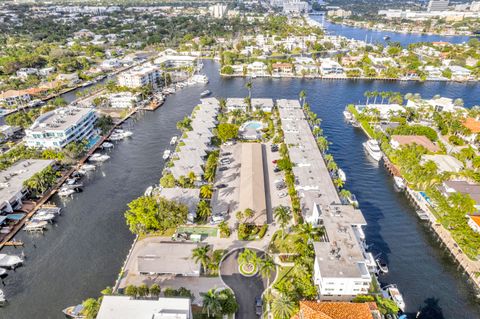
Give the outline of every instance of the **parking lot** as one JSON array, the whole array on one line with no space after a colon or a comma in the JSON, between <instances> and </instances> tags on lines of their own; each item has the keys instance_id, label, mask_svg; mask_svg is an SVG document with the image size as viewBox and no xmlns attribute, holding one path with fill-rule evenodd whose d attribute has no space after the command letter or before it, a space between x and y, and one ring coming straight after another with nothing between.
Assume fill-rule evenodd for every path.
<instances>
[{"instance_id":1,"label":"parking lot","mask_svg":"<svg viewBox=\"0 0 480 319\"><path fill-rule=\"evenodd\" d=\"M230 227L234 228L236 221L235 214L238 210L240 192L241 142L234 145L222 145L220 152L219 164L218 164L215 183L215 190L213 195L211 204L212 208L212 213L214 216L223 214ZM276 165L273 161L277 160L281 157L278 151L272 152L271 147L271 143L265 143L263 150L263 162L264 164L263 171L265 183L265 195L267 211L267 221L269 224L273 222L272 211L276 206L283 205L290 207L290 198L286 187L278 191L275 184L284 179L284 172L273 172ZM222 163L222 159L228 159L230 163L226 162Z\"/></svg>"}]
</instances>

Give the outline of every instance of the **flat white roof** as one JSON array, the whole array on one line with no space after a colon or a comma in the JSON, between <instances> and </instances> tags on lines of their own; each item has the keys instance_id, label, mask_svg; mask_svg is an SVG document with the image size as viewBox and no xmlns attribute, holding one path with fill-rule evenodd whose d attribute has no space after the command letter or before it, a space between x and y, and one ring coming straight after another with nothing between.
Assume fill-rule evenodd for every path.
<instances>
[{"instance_id":1,"label":"flat white roof","mask_svg":"<svg viewBox=\"0 0 480 319\"><path fill-rule=\"evenodd\" d=\"M70 106L67 107L59 108L46 113L37 118L37 119L28 130L34 132L41 132L49 130L64 131L76 124L89 113L94 112L94 108L81 108Z\"/></svg>"}]
</instances>

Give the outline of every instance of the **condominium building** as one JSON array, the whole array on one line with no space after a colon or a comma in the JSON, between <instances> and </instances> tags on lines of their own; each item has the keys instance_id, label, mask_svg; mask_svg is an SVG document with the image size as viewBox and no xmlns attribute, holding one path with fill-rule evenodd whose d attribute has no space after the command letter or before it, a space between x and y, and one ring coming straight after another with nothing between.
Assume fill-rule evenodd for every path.
<instances>
[{"instance_id":1,"label":"condominium building","mask_svg":"<svg viewBox=\"0 0 480 319\"><path fill-rule=\"evenodd\" d=\"M94 124L97 117L93 108L78 108L69 106L51 111L44 114L39 117L30 128L25 131L26 135L24 139L27 146L38 148L62 148L71 142L78 141L92 137L94 133Z\"/></svg>"},{"instance_id":2,"label":"condominium building","mask_svg":"<svg viewBox=\"0 0 480 319\"><path fill-rule=\"evenodd\" d=\"M118 85L133 88L138 88L149 85L156 86L161 77L161 72L158 67L149 64L147 65L143 65L121 73L118 77Z\"/></svg>"},{"instance_id":3,"label":"condominium building","mask_svg":"<svg viewBox=\"0 0 480 319\"><path fill-rule=\"evenodd\" d=\"M216 4L209 7L209 11L213 18L221 18L226 14L227 10L227 6L222 4Z\"/></svg>"},{"instance_id":4,"label":"condominium building","mask_svg":"<svg viewBox=\"0 0 480 319\"><path fill-rule=\"evenodd\" d=\"M446 11L448 10L449 0L430 0L428 4L427 10L428 12L437 11Z\"/></svg>"},{"instance_id":5,"label":"condominium building","mask_svg":"<svg viewBox=\"0 0 480 319\"><path fill-rule=\"evenodd\" d=\"M130 92L120 92L122 93L118 93L110 94L109 97L110 106L113 108L129 108L134 107L136 103L140 100L140 98L138 94L133 94Z\"/></svg>"}]
</instances>

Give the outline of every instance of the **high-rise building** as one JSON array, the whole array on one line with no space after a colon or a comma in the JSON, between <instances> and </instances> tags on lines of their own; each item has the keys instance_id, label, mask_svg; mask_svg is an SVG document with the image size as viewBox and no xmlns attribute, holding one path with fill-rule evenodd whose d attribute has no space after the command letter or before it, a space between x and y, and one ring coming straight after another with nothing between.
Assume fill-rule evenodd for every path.
<instances>
[{"instance_id":1,"label":"high-rise building","mask_svg":"<svg viewBox=\"0 0 480 319\"><path fill-rule=\"evenodd\" d=\"M430 0L428 6L427 10L428 12L437 11L446 11L448 10L449 0Z\"/></svg>"},{"instance_id":2,"label":"high-rise building","mask_svg":"<svg viewBox=\"0 0 480 319\"><path fill-rule=\"evenodd\" d=\"M209 11L213 18L223 18L227 11L227 6L222 4L216 4L209 7Z\"/></svg>"}]
</instances>

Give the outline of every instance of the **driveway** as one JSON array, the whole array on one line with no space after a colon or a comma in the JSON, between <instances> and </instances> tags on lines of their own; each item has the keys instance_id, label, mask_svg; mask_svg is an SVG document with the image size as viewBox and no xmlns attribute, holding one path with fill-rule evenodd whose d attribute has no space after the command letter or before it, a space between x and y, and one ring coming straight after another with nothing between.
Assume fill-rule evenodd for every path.
<instances>
[{"instance_id":1,"label":"driveway","mask_svg":"<svg viewBox=\"0 0 480 319\"><path fill-rule=\"evenodd\" d=\"M239 305L239 310L236 315L236 318L241 319L250 319L257 318L255 307L255 298L260 297L264 290L266 285L266 280L262 279L260 273L252 277L246 277L239 273L237 260L238 256L243 250L239 249L229 253L224 259L221 265L220 272L222 278L226 285L227 285L234 291L236 299ZM263 256L263 252L257 251L258 256ZM270 282L272 282L275 277L275 273L273 273Z\"/></svg>"}]
</instances>

